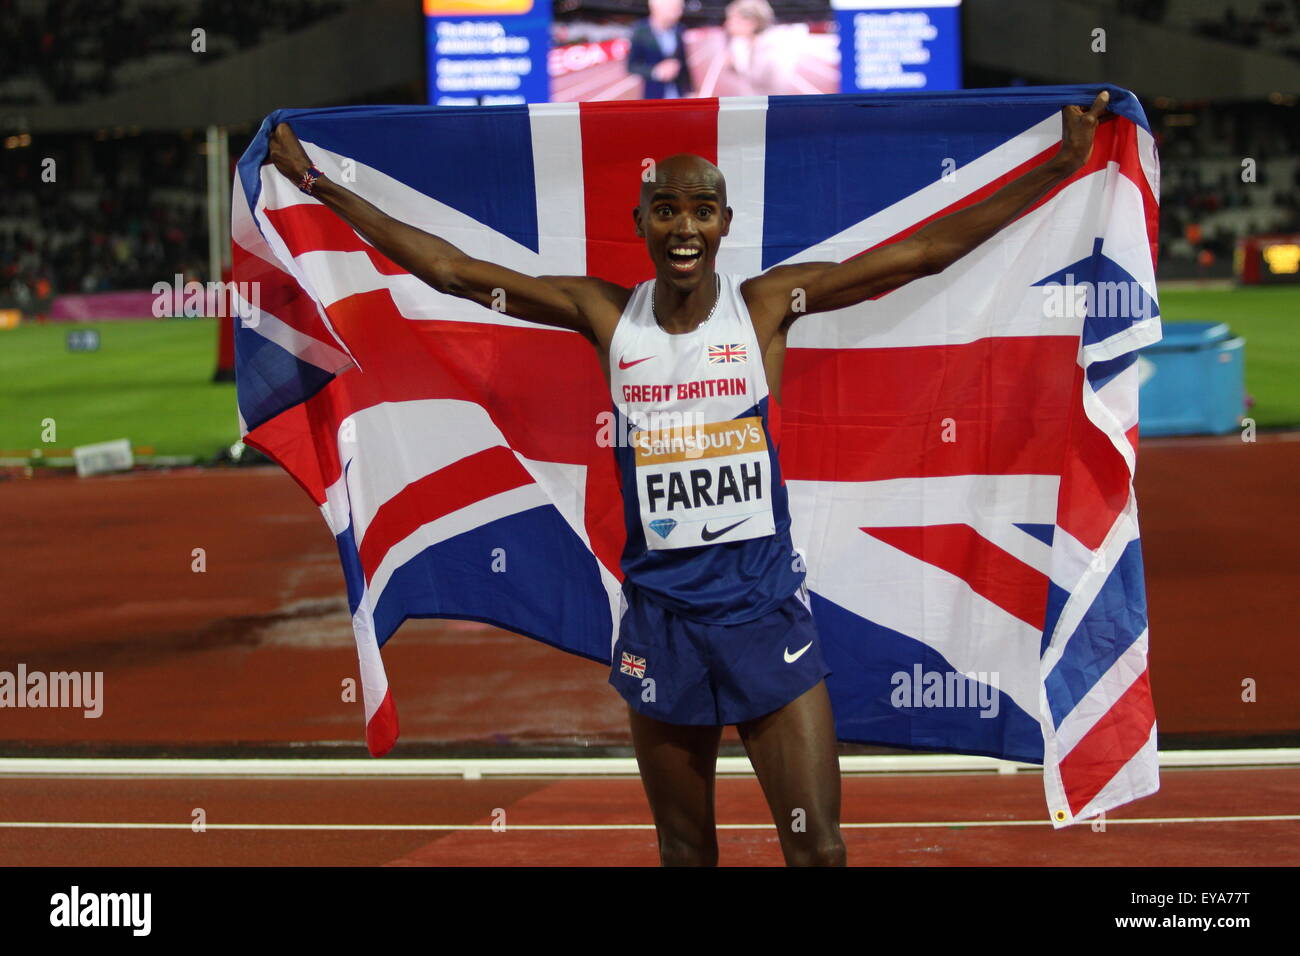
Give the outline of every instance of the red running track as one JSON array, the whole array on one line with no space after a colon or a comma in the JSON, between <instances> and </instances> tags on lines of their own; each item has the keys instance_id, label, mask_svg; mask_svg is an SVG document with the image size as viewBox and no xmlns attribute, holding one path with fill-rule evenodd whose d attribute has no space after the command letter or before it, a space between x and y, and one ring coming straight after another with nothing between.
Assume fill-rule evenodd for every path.
<instances>
[{"instance_id":1,"label":"red running track","mask_svg":"<svg viewBox=\"0 0 1300 956\"><path fill-rule=\"evenodd\" d=\"M289 478L274 469L0 481L0 670L103 670L106 708L96 720L68 710L6 710L0 730L0 751L62 751L124 746L147 751L363 741L360 704L341 695L342 681L356 676L356 660L334 544L318 512ZM425 780L0 778L0 822L173 823L180 829L0 827L0 865L260 864L654 864L656 852L644 796L636 779ZM1137 479L1150 603L1153 688L1162 735L1296 738L1300 719L1293 623L1300 611L1300 511L1294 508L1294 477L1300 470L1300 440L1280 434L1247 445L1235 439L1144 442ZM850 824L939 823L846 830L852 864L1296 865L1300 835L1294 820L1216 822L1204 818L1291 815L1300 810L1300 769L1164 771L1162 792L1120 810L1100 833L1085 825L1054 833L1045 823L1038 775L846 777L844 821ZM490 748L497 744L585 747L628 744L625 712L598 665L478 624L410 621L385 651L406 745ZM721 831L723 864L780 863L777 841L755 780L723 778L718 785L720 821L758 828ZM505 809L508 830L221 830L222 823L402 824L486 826L495 808ZM526 830L567 823L636 827L632 829ZM200 835L188 830L195 807L202 807L212 828ZM1244 678L1258 682L1257 700L1242 701ZM193 570L194 548L203 548L205 569ZM1182 822L1121 823L1156 817Z\"/></svg>"},{"instance_id":2,"label":"red running track","mask_svg":"<svg viewBox=\"0 0 1300 956\"><path fill-rule=\"evenodd\" d=\"M0 726L0 748L123 745L151 748L328 742L359 746L364 738L360 702L343 699L342 682L356 677L356 657L334 542L315 507L278 468L235 471L190 471L81 481L75 478L0 481L0 669L103 670L106 706L98 720L59 710L10 710ZM1295 621L1300 615L1300 509L1294 508L1294 476L1300 472L1300 434L1290 433L1246 444L1234 438L1144 441L1137 480L1149 598L1152 683L1163 747L1179 737L1268 737L1270 746L1300 739L1300 654L1295 653ZM629 744L625 710L598 665L483 625L412 620L385 647L385 656L403 732L395 756L411 745L543 744L574 747ZM192 571L192 550L203 547L205 572ZM1257 684L1256 701L1242 701L1242 680Z\"/></svg>"},{"instance_id":3,"label":"red running track","mask_svg":"<svg viewBox=\"0 0 1300 956\"><path fill-rule=\"evenodd\" d=\"M358 779L116 779L0 777L0 865L45 866L265 865L522 866L652 866L657 864L654 835L640 782L634 778ZM1166 770L1161 793L1109 815L1102 831L1084 823L1058 832L1045 823L1039 774L846 776L842 817L850 865L865 866L1295 866L1300 856L1300 769ZM719 778L717 792L721 865L781 865L778 840L755 779ZM14 828L12 822L166 823L174 829ZM229 824L354 826L329 830L220 829ZM417 824L456 827L442 830L378 830L359 827ZM194 810L203 809L208 830L193 831ZM1290 815L1290 820L1248 820L1244 817ZM491 829L494 819L505 823L503 832Z\"/></svg>"}]
</instances>

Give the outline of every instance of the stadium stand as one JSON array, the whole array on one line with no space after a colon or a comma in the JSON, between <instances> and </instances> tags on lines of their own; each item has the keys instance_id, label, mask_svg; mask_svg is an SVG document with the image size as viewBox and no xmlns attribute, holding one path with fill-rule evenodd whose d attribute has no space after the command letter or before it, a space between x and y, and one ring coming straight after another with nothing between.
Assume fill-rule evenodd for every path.
<instances>
[{"instance_id":1,"label":"stadium stand","mask_svg":"<svg viewBox=\"0 0 1300 956\"><path fill-rule=\"evenodd\" d=\"M32 105L73 102L152 82L195 65L190 49L192 30L197 26L205 29L206 52L211 59L249 48L339 10L351 0L260 0L255 5L232 0L91 0L0 0L0 105Z\"/></svg>"},{"instance_id":2,"label":"stadium stand","mask_svg":"<svg viewBox=\"0 0 1300 956\"><path fill-rule=\"evenodd\" d=\"M1228 275L1236 239L1258 233L1300 231L1300 127L1294 106L1267 104L1240 104L1229 106L1151 108L1151 121L1158 132L1162 166L1161 265L1182 272L1178 267L1193 262L1202 268Z\"/></svg>"},{"instance_id":3,"label":"stadium stand","mask_svg":"<svg viewBox=\"0 0 1300 956\"><path fill-rule=\"evenodd\" d=\"M149 132L115 127L84 134L13 135L5 137L0 152L0 182L5 183L5 201L0 210L0 306L41 313L56 294L147 288L164 276L208 279L202 130ZM65 0L0 0L0 107L27 108L93 101L121 90L147 87L198 65L191 49L193 28L204 28L205 63L257 46L336 12L356 0L263 0L254 6L234 0ZM41 161L54 159L60 188L53 189L41 179Z\"/></svg>"},{"instance_id":4,"label":"stadium stand","mask_svg":"<svg viewBox=\"0 0 1300 956\"><path fill-rule=\"evenodd\" d=\"M206 221L204 209L204 168L199 139L176 134L130 134L123 130L120 136L106 135L101 139L53 135L41 137L41 153L54 159L61 188L54 189L40 180L40 167L32 162L31 149L0 149L0 179L6 183L6 200L0 211L0 305L40 312L53 294L148 288L161 277L179 274L206 280Z\"/></svg>"},{"instance_id":5,"label":"stadium stand","mask_svg":"<svg viewBox=\"0 0 1300 956\"><path fill-rule=\"evenodd\" d=\"M1081 0L1100 9L1111 11L1175 30L1266 52L1300 58L1300 0Z\"/></svg>"},{"instance_id":6,"label":"stadium stand","mask_svg":"<svg viewBox=\"0 0 1300 956\"><path fill-rule=\"evenodd\" d=\"M0 305L35 310L55 294L145 288L176 273L207 280L203 130L198 123L193 130L143 132L118 127L86 132L4 135L0 165L6 200L0 208ZM123 0L110 4L88 0L0 0L0 107L24 108L85 103L197 69L195 58L187 53L194 24L205 27L209 58L230 57L258 47L345 8L358 12L364 0L267 0L253 5L230 0ZM1163 173L1160 265L1163 276L1229 275L1236 239L1260 232L1300 232L1300 115L1294 94L1278 92L1265 101L1231 102L1173 99L1134 86L1143 95L1160 148ZM1300 55L1300 0L1076 0L1076 5L1150 24L1159 29L1205 36L1278 54ZM557 42L605 39L645 12L644 0L560 0L555 5ZM778 19L796 21L830 17L829 0L795 0L776 4ZM722 22L726 0L690 0L684 20L693 26ZM1025 80L974 61L968 65L967 85L1000 85ZM420 63L411 62L413 94L367 93L365 101L420 101ZM42 189L39 160L54 157L64 189ZM1077 81L1059 72L1055 75L1029 75L1031 83ZM1254 160L1254 182L1243 180L1242 160ZM972 1L967 16L973 23L983 5Z\"/></svg>"}]
</instances>

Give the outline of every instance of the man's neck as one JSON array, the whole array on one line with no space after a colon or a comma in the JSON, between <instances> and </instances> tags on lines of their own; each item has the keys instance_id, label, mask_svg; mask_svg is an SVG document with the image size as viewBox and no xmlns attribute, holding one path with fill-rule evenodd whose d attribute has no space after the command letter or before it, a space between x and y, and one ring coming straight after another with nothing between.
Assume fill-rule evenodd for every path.
<instances>
[{"instance_id":1,"label":"man's neck","mask_svg":"<svg viewBox=\"0 0 1300 956\"><path fill-rule=\"evenodd\" d=\"M711 270L692 291L684 294L669 283L657 278L653 292L654 314L660 328L671 334L682 334L692 331L709 318L720 296L720 280Z\"/></svg>"}]
</instances>

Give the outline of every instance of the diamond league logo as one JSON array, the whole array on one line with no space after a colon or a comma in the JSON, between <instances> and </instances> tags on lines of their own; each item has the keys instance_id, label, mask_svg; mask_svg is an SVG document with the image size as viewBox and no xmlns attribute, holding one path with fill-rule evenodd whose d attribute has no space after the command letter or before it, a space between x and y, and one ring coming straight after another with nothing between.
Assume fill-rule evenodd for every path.
<instances>
[{"instance_id":1,"label":"diamond league logo","mask_svg":"<svg viewBox=\"0 0 1300 956\"><path fill-rule=\"evenodd\" d=\"M678 523L673 519L657 519L649 522L649 527L661 537L666 539Z\"/></svg>"}]
</instances>

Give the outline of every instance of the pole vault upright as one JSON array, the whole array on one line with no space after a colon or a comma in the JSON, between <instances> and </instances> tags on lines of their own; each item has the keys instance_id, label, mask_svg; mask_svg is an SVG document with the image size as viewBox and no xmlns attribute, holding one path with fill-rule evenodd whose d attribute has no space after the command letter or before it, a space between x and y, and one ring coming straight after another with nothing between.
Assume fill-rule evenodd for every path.
<instances>
[{"instance_id":1,"label":"pole vault upright","mask_svg":"<svg viewBox=\"0 0 1300 956\"><path fill-rule=\"evenodd\" d=\"M209 281L229 282L231 265L230 198L231 176L228 147L228 132L225 127L210 125L207 129L206 167L208 230L208 267ZM237 314L232 302L226 301L227 307L222 315L217 317L219 328L216 366L213 382L234 381L233 316Z\"/></svg>"}]
</instances>

